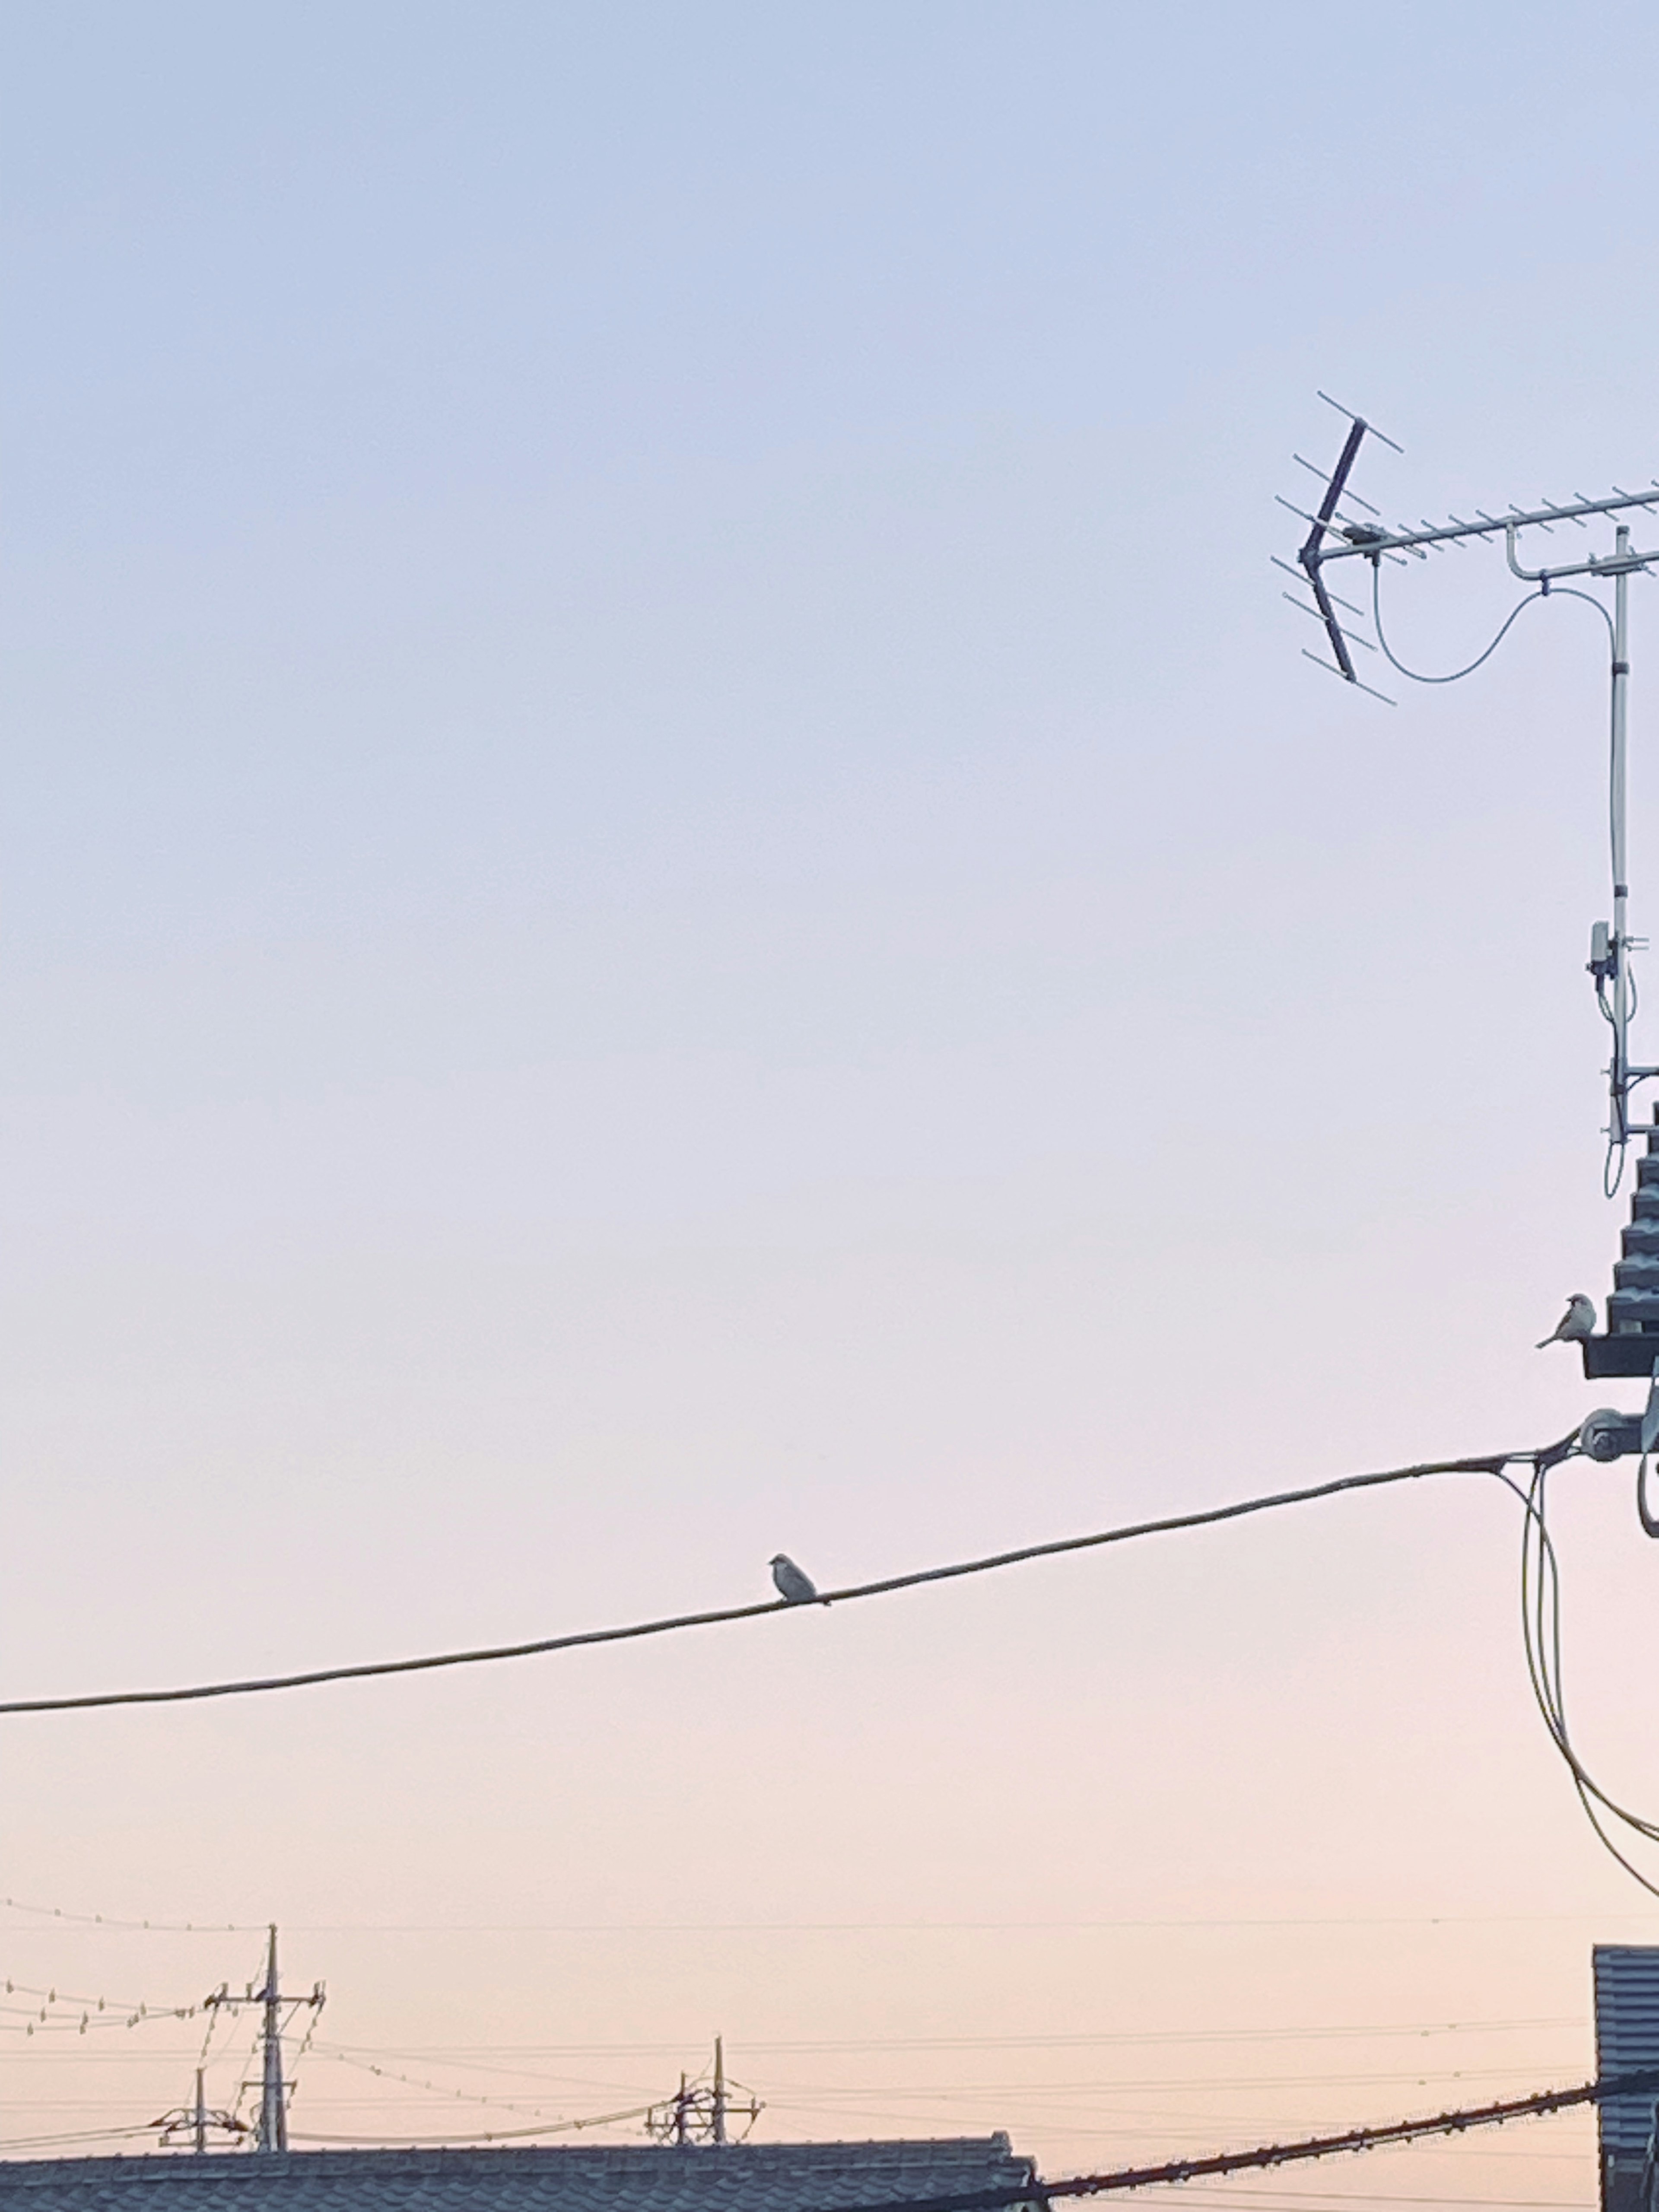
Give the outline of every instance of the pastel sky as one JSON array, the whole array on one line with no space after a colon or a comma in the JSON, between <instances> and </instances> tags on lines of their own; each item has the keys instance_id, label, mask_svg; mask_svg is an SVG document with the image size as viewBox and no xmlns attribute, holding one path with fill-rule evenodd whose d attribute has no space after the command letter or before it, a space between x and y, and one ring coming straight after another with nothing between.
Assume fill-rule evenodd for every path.
<instances>
[{"instance_id":1,"label":"pastel sky","mask_svg":"<svg viewBox=\"0 0 1659 2212\"><path fill-rule=\"evenodd\" d=\"M141 1686L490 1642L765 1597L778 1548L832 1583L1423 1457L1544 1442L1611 1395L1534 1345L1574 1288L1604 1296L1625 1207L1601 1198L1601 1036L1583 962L1605 898L1605 647L1583 609L1534 610L1477 678L1378 705L1310 669L1277 571L1298 529L1275 504L1340 437L1322 386L1398 439L1361 483L1393 515L1496 507L1658 475L1659 21L1641 5L1283 6L523 4L523 0L13 0L0 16L7 301L0 957L4 1695ZM380 2141L609 2112L666 2093L721 2033L770 2138L1006 2130L1056 2172L1583 2077L1593 1940L1659 1940L1659 1907L1600 1853L1531 1705L1520 1653L1516 1508L1493 1483L1443 1481L872 1603L486 1670L217 1705L0 1722L0 1892L45 1911L0 1907L0 2148L146 2121L188 2092L201 2021L26 2037L25 1989L180 2006L252 1974L270 1918L296 1984L331 1992L294 2104L295 2130ZM1650 1716L1659 1579L1622 1468L1558 1478L1570 1691L1586 1755L1626 1798L1659 1812ZM1593 2203L1589 2124L1567 2121L1181 2200ZM1387 574L1400 644L1438 667L1484 643L1513 590L1490 550ZM1633 920L1659 921L1655 586L1632 589ZM53 1919L52 1911L238 1928L177 1936ZM220 2040L209 2089L233 2098L246 2047Z\"/></svg>"}]
</instances>

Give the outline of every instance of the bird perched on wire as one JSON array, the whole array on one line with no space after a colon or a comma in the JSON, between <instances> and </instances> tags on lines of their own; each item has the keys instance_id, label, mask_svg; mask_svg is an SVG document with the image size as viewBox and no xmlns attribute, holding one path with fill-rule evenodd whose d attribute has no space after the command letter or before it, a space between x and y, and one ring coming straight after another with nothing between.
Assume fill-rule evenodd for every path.
<instances>
[{"instance_id":1,"label":"bird perched on wire","mask_svg":"<svg viewBox=\"0 0 1659 2212\"><path fill-rule=\"evenodd\" d=\"M1570 1299L1565 1314L1554 1331L1534 1348L1541 1349L1556 1341L1572 1343L1583 1341L1593 1334L1596 1322L1596 1309L1592 1300L1584 1293L1574 1293Z\"/></svg>"},{"instance_id":2,"label":"bird perched on wire","mask_svg":"<svg viewBox=\"0 0 1659 2212\"><path fill-rule=\"evenodd\" d=\"M787 1555L781 1553L772 1558L769 1563L774 1584L782 1598L791 1605L817 1602L828 1605L830 1601L821 1597L813 1582Z\"/></svg>"}]
</instances>

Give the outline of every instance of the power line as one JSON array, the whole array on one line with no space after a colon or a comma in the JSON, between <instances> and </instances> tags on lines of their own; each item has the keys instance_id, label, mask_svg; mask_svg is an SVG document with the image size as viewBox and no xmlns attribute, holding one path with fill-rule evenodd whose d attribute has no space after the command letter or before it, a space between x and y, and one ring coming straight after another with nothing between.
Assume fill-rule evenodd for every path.
<instances>
[{"instance_id":1,"label":"power line","mask_svg":"<svg viewBox=\"0 0 1659 2212\"><path fill-rule=\"evenodd\" d=\"M290 2130L289 2141L353 2146L369 2148L391 2148L453 2147L516 2140L556 2133L573 2132L641 2118L653 2108L645 2105L626 2110L533 2127L455 2136L396 2137L366 2142L362 2136L309 2133Z\"/></svg>"},{"instance_id":2,"label":"power line","mask_svg":"<svg viewBox=\"0 0 1659 2212\"><path fill-rule=\"evenodd\" d=\"M1633 1863L1620 1843L1659 1844L1659 1824L1631 1810L1605 1792L1574 1748L1566 1717L1562 1663L1560 1572L1547 1521L1547 1462L1539 1461L1522 1500L1524 1507L1521 1587L1524 1651L1531 1687L1551 1740L1568 1769L1579 1802L1596 1838L1618 1864L1649 1893L1659 1898L1659 1882ZM1519 1490L1505 1474L1503 1480Z\"/></svg>"},{"instance_id":3,"label":"power line","mask_svg":"<svg viewBox=\"0 0 1659 2212\"><path fill-rule=\"evenodd\" d=\"M415 2077L391 2067L379 2064L336 2046L319 2044L315 2046L318 2055L382 2079L429 2092L447 2100L452 2098L543 2119L547 2116L534 2107L528 2107L488 2094L455 2088L451 2085L441 2085L422 2077Z\"/></svg>"},{"instance_id":4,"label":"power line","mask_svg":"<svg viewBox=\"0 0 1659 2212\"><path fill-rule=\"evenodd\" d=\"M771 2055L816 2055L883 2051L963 2051L1090 2048L1127 2044L1135 2048L1242 2042L1254 2045L1265 2042L1319 2043L1342 2039L1419 2038L1581 2027L1582 2021L1577 2014L1461 2021L1362 2023L1294 2028L1245 2028L1087 2033L1027 2035L815 2039L744 2042L745 2049ZM440 2045L319 2046L361 2058L367 2055L434 2061L455 2053L558 2057L655 2057L678 2048L670 2042L556 2045L475 2043Z\"/></svg>"},{"instance_id":5,"label":"power line","mask_svg":"<svg viewBox=\"0 0 1659 2212\"><path fill-rule=\"evenodd\" d=\"M1200 2191L1183 2197L1183 2202L1225 2206L1267 2201L1274 2212L1284 2212L1284 2207L1305 2203L1340 2208L1351 2204L1407 2204L1440 2208L1451 2205L1486 2207L1492 2212L1501 2207L1504 2212L1594 2212L1580 2200L1508 2199L1448 2196L1443 2192L1430 2197L1354 2192L1249 2191L1230 2191L1206 2197Z\"/></svg>"},{"instance_id":6,"label":"power line","mask_svg":"<svg viewBox=\"0 0 1659 2212\"><path fill-rule=\"evenodd\" d=\"M1060 1934L1143 1931L1601 1926L1605 1911L1534 1912L1498 1914L1182 1916L1053 1919L906 1919L517 1923L283 1923L291 1934L312 1936L635 1936L653 1940L672 1936L917 1934ZM101 1916L57 1912L55 1908L16 1907L115 1932L207 1935L263 1932L257 1923L171 1923L160 1921L115 1921ZM1659 1920L1659 1912L1622 1914L1625 1923L1645 1925ZM50 1932L43 1929L9 1929L7 1936ZM0 1897L0 1907L14 1902Z\"/></svg>"},{"instance_id":7,"label":"power line","mask_svg":"<svg viewBox=\"0 0 1659 2212\"><path fill-rule=\"evenodd\" d=\"M208 1934L228 1932L264 1933L263 1928L239 1923L167 1923L161 1921L124 1919L101 1914L88 1914L40 1905L7 1896L0 1898L0 1905L9 1910L74 1924L101 1927L115 1931Z\"/></svg>"},{"instance_id":8,"label":"power line","mask_svg":"<svg viewBox=\"0 0 1659 2212\"><path fill-rule=\"evenodd\" d=\"M502 1645L159 1690L134 1690L0 1702L0 1716L199 1701L519 1659L577 1648L641 1639L795 1611L794 1601L780 1599ZM1230 1504L1011 1549L1005 1552L821 1592L822 1602L835 1604L880 1596L933 1583L966 1578L1024 1563L1203 1527L1358 1491L1395 1485L1440 1474L1479 1474L1502 1478L1504 1467L1516 1461L1552 1466L1577 1450L1577 1429L1553 1446L1415 1464L1242 1500Z\"/></svg>"},{"instance_id":9,"label":"power line","mask_svg":"<svg viewBox=\"0 0 1659 2212\"><path fill-rule=\"evenodd\" d=\"M149 2125L100 2130L21 2138L0 2139L0 2150L45 2148L72 2145L85 2142L130 2138L151 2134Z\"/></svg>"},{"instance_id":10,"label":"power line","mask_svg":"<svg viewBox=\"0 0 1659 2212\"><path fill-rule=\"evenodd\" d=\"M1601 2102L1611 2098L1659 2092L1659 2067L1480 2106L1256 2148L1053 2180L1036 2180L932 2198L885 2199L837 2209L837 2212L1003 2212L1003 2208L1034 2204L1043 2208L1054 2198L1120 2192L1388 2147Z\"/></svg>"}]
</instances>

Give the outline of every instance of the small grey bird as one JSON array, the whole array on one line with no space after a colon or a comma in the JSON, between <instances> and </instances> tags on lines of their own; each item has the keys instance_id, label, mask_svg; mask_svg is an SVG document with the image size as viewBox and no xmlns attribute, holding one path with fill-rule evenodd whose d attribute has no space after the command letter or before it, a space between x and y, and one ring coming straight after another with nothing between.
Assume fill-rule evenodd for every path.
<instances>
[{"instance_id":1,"label":"small grey bird","mask_svg":"<svg viewBox=\"0 0 1659 2212\"><path fill-rule=\"evenodd\" d=\"M781 1595L791 1605L817 1602L828 1605L830 1600L821 1598L813 1582L787 1555L781 1553L773 1557L769 1563L774 1583Z\"/></svg>"},{"instance_id":2,"label":"small grey bird","mask_svg":"<svg viewBox=\"0 0 1659 2212\"><path fill-rule=\"evenodd\" d=\"M1536 1347L1541 1349L1556 1341L1580 1342L1594 1334L1596 1321L1596 1309L1592 1300L1584 1293L1574 1293L1570 1298L1565 1313L1552 1334L1540 1341Z\"/></svg>"}]
</instances>

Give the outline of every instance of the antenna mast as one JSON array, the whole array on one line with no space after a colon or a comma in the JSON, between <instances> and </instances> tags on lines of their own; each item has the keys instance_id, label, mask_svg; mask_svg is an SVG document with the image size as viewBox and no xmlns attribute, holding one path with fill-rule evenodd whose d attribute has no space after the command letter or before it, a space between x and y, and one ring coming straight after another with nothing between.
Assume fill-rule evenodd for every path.
<instances>
[{"instance_id":1,"label":"antenna mast","mask_svg":"<svg viewBox=\"0 0 1659 2212\"><path fill-rule=\"evenodd\" d=\"M1329 662L1304 649L1304 656L1378 699L1385 696L1360 682L1349 647L1358 644L1380 654L1398 672L1413 680L1442 684L1454 676L1420 676L1395 658L1381 629L1380 598L1382 563L1425 560L1448 545L1501 536L1510 571L1542 599L1569 579L1613 582L1613 611L1583 589L1559 592L1595 605L1607 622L1611 650L1609 803L1612 920L1593 927L1589 968L1611 1034L1607 1194L1616 1190L1632 1130L1632 1097L1638 1085L1659 1076L1659 1066L1632 1064L1628 1035L1635 1002L1630 955L1646 943L1630 935L1626 819L1629 578L1659 563L1659 548L1645 553L1632 548L1628 524L1617 523L1612 554L1552 566L1524 567L1518 555L1522 532L1552 531L1566 522L1585 529L1592 520L1659 507L1659 478L1635 494L1616 486L1607 498L1547 503L1528 511L1512 506L1501 516L1475 509L1478 520L1390 526L1351 489L1350 476L1368 434L1398 453L1402 450L1368 422L1320 393L1350 424L1330 476L1295 457L1322 481L1322 497L1312 513L1283 499L1279 502L1310 526L1291 573L1311 592L1312 604L1286 592L1285 597L1322 624L1334 658ZM1325 570L1344 561L1370 564L1375 641L1344 623L1337 610L1364 620L1364 611L1329 589ZM1470 673L1496 648L1497 640L1457 675ZM1364 507L1370 521L1350 512Z\"/></svg>"}]
</instances>

